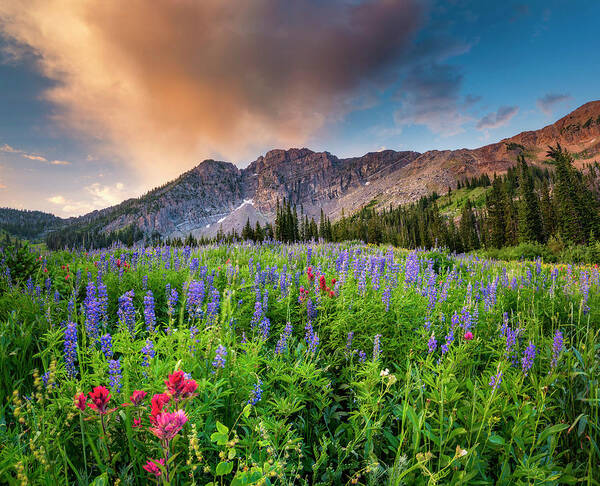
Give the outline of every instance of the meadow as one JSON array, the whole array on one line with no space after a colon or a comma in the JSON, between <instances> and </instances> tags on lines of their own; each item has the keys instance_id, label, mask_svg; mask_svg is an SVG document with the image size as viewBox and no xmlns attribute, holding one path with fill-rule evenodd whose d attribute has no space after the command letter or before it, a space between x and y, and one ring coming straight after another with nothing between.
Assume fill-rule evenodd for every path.
<instances>
[{"instance_id":1,"label":"meadow","mask_svg":"<svg viewBox=\"0 0 600 486\"><path fill-rule=\"evenodd\" d=\"M459 484L469 485L600 484L599 413L600 339L600 276L597 266L550 265L537 261L508 263L442 251L407 251L355 243L289 245L268 242L219 244L192 248L148 247L79 252L28 250L17 259L7 248L0 257L0 484L142 485L146 484L261 485L414 485Z\"/></svg>"}]
</instances>

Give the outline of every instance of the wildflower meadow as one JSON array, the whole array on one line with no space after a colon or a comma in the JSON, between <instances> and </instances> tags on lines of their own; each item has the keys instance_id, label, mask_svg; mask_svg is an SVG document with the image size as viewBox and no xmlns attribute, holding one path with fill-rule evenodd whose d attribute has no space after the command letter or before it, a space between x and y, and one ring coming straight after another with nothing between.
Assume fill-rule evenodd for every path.
<instances>
[{"instance_id":1,"label":"wildflower meadow","mask_svg":"<svg viewBox=\"0 0 600 486\"><path fill-rule=\"evenodd\" d=\"M27 248L26 265L17 265L8 248L0 256L0 484L157 485L435 485L519 485L600 484L600 392L600 274L597 266L548 265L540 261L502 262L442 251L410 251L352 243L237 243L192 247L114 248L96 251L45 252Z\"/></svg>"}]
</instances>

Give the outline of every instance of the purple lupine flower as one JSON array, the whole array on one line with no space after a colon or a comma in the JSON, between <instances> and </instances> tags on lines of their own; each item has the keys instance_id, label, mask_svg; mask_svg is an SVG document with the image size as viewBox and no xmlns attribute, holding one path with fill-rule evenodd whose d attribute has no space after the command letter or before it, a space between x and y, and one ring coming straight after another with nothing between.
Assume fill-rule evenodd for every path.
<instances>
[{"instance_id":1,"label":"purple lupine flower","mask_svg":"<svg viewBox=\"0 0 600 486\"><path fill-rule=\"evenodd\" d=\"M75 308L74 296L71 296L67 306L68 314L67 319L70 321L73 316Z\"/></svg>"},{"instance_id":2,"label":"purple lupine flower","mask_svg":"<svg viewBox=\"0 0 600 486\"><path fill-rule=\"evenodd\" d=\"M429 276L427 292L428 298L428 308L431 312L435 307L437 300L436 277L435 272L431 268L430 278Z\"/></svg>"},{"instance_id":3,"label":"purple lupine flower","mask_svg":"<svg viewBox=\"0 0 600 486\"><path fill-rule=\"evenodd\" d=\"M503 375L502 371L498 371L496 375L492 375L491 380L490 378L489 386L495 391L500 385L502 381L502 377Z\"/></svg>"},{"instance_id":4,"label":"purple lupine flower","mask_svg":"<svg viewBox=\"0 0 600 486\"><path fill-rule=\"evenodd\" d=\"M358 354L360 363L364 363L366 360L366 354L363 350L359 350Z\"/></svg>"},{"instance_id":5,"label":"purple lupine flower","mask_svg":"<svg viewBox=\"0 0 600 486\"><path fill-rule=\"evenodd\" d=\"M110 386L114 392L119 393L122 387L121 380L122 376L121 375L121 370L120 359L115 360L113 359L108 361L109 367L109 378Z\"/></svg>"},{"instance_id":6,"label":"purple lupine flower","mask_svg":"<svg viewBox=\"0 0 600 486\"><path fill-rule=\"evenodd\" d=\"M217 315L218 314L219 306L220 294L218 290L214 289L212 292L211 301L207 305L207 319L206 326L210 325L215 324Z\"/></svg>"},{"instance_id":7,"label":"purple lupine flower","mask_svg":"<svg viewBox=\"0 0 600 486\"><path fill-rule=\"evenodd\" d=\"M189 283L187 294L186 305L186 309L190 318L195 319L202 317L202 305L204 300L205 292L205 286L203 280L197 281L194 280Z\"/></svg>"},{"instance_id":8,"label":"purple lupine flower","mask_svg":"<svg viewBox=\"0 0 600 486\"><path fill-rule=\"evenodd\" d=\"M461 326L465 332L470 330L472 325L472 317L470 312L468 308L464 307L462 310L461 321Z\"/></svg>"},{"instance_id":9,"label":"purple lupine flower","mask_svg":"<svg viewBox=\"0 0 600 486\"><path fill-rule=\"evenodd\" d=\"M166 293L168 297L167 301L167 305L168 315L171 320L175 311L176 305L177 307L178 297L179 297L178 292L175 288L171 289L169 284L167 284L167 291Z\"/></svg>"},{"instance_id":10,"label":"purple lupine flower","mask_svg":"<svg viewBox=\"0 0 600 486\"><path fill-rule=\"evenodd\" d=\"M525 350L521 361L522 367L522 371L526 377L528 373L531 368L532 368L536 354L536 347L530 340L529 344Z\"/></svg>"},{"instance_id":11,"label":"purple lupine flower","mask_svg":"<svg viewBox=\"0 0 600 486\"><path fill-rule=\"evenodd\" d=\"M291 322L287 322L285 327L283 331L280 336L280 338L277 343L275 349L275 354L280 354L284 352L287 348L287 342L292 333L293 330Z\"/></svg>"},{"instance_id":12,"label":"purple lupine flower","mask_svg":"<svg viewBox=\"0 0 600 486\"><path fill-rule=\"evenodd\" d=\"M317 310L311 298L310 297L307 301L307 317L309 321L311 321L315 319L317 315Z\"/></svg>"},{"instance_id":13,"label":"purple lupine flower","mask_svg":"<svg viewBox=\"0 0 600 486\"><path fill-rule=\"evenodd\" d=\"M445 342L446 343L441 346L441 352L443 356L447 351L448 351L449 347L452 343L454 340L454 330L452 327L449 332L446 336L445 338Z\"/></svg>"},{"instance_id":14,"label":"purple lupine flower","mask_svg":"<svg viewBox=\"0 0 600 486\"><path fill-rule=\"evenodd\" d=\"M98 336L99 308L96 296L96 289L93 281L90 281L87 286L86 293L86 297L84 301L85 321L85 325L86 331L91 340L96 340Z\"/></svg>"},{"instance_id":15,"label":"purple lupine flower","mask_svg":"<svg viewBox=\"0 0 600 486\"><path fill-rule=\"evenodd\" d=\"M216 352L215 357L212 363L212 366L218 369L219 368L225 368L227 352L226 348L222 345L219 345L216 350Z\"/></svg>"},{"instance_id":16,"label":"purple lupine flower","mask_svg":"<svg viewBox=\"0 0 600 486\"><path fill-rule=\"evenodd\" d=\"M127 327L131 335L134 336L135 332L135 309L133 304L134 290L130 290L122 295L118 300L119 307L118 312L119 319L121 323Z\"/></svg>"},{"instance_id":17,"label":"purple lupine flower","mask_svg":"<svg viewBox=\"0 0 600 486\"><path fill-rule=\"evenodd\" d=\"M154 346L152 340L148 339L147 338L145 346L141 349L142 355L142 366L146 367L149 366L149 363L152 358L154 358L155 354Z\"/></svg>"},{"instance_id":18,"label":"purple lupine flower","mask_svg":"<svg viewBox=\"0 0 600 486\"><path fill-rule=\"evenodd\" d=\"M199 267L199 262L198 258L192 258L189 264L190 271L192 275L195 274Z\"/></svg>"},{"instance_id":19,"label":"purple lupine flower","mask_svg":"<svg viewBox=\"0 0 600 486\"><path fill-rule=\"evenodd\" d=\"M41 377L44 385L44 388L48 388L48 382L50 375L50 371L46 371ZM56 383L55 383L50 387L56 387Z\"/></svg>"},{"instance_id":20,"label":"purple lupine flower","mask_svg":"<svg viewBox=\"0 0 600 486\"><path fill-rule=\"evenodd\" d=\"M146 291L148 286L148 275L144 275L142 281L142 286L144 291Z\"/></svg>"},{"instance_id":21,"label":"purple lupine flower","mask_svg":"<svg viewBox=\"0 0 600 486\"><path fill-rule=\"evenodd\" d=\"M265 315L268 310L268 300L269 294L267 289L264 289L262 304L262 308Z\"/></svg>"},{"instance_id":22,"label":"purple lupine flower","mask_svg":"<svg viewBox=\"0 0 600 486\"><path fill-rule=\"evenodd\" d=\"M437 347L437 341L433 332L429 340L428 341L428 353L430 354L434 352Z\"/></svg>"},{"instance_id":23,"label":"purple lupine flower","mask_svg":"<svg viewBox=\"0 0 600 486\"><path fill-rule=\"evenodd\" d=\"M77 357L77 327L75 322L68 322L65 328L64 337L64 358L68 376L73 379L77 374L77 369L75 364Z\"/></svg>"},{"instance_id":24,"label":"purple lupine flower","mask_svg":"<svg viewBox=\"0 0 600 486\"><path fill-rule=\"evenodd\" d=\"M261 318L263 314L262 308L262 304L260 300L256 300L255 305L253 316L251 320L251 327L254 329L260 322Z\"/></svg>"},{"instance_id":25,"label":"purple lupine flower","mask_svg":"<svg viewBox=\"0 0 600 486\"><path fill-rule=\"evenodd\" d=\"M270 329L270 320L265 315L261 321L259 325L259 332L261 339L266 340L267 340L269 335Z\"/></svg>"},{"instance_id":26,"label":"purple lupine flower","mask_svg":"<svg viewBox=\"0 0 600 486\"><path fill-rule=\"evenodd\" d=\"M108 321L108 297L107 286L99 279L97 287L97 295L99 318L100 322L106 325Z\"/></svg>"},{"instance_id":27,"label":"purple lupine flower","mask_svg":"<svg viewBox=\"0 0 600 486\"><path fill-rule=\"evenodd\" d=\"M316 350L319 343L319 336L315 333L310 320L305 326L306 333L305 334L305 340L307 344L309 352L315 354Z\"/></svg>"},{"instance_id":28,"label":"purple lupine flower","mask_svg":"<svg viewBox=\"0 0 600 486\"><path fill-rule=\"evenodd\" d=\"M112 344L112 339L111 335L107 333L103 335L100 339L101 349L107 360L112 359L113 355Z\"/></svg>"},{"instance_id":29,"label":"purple lupine flower","mask_svg":"<svg viewBox=\"0 0 600 486\"><path fill-rule=\"evenodd\" d=\"M385 289L382 295L382 302L385 304L386 308L386 312L389 311L390 306L391 288L388 284Z\"/></svg>"},{"instance_id":30,"label":"purple lupine flower","mask_svg":"<svg viewBox=\"0 0 600 486\"><path fill-rule=\"evenodd\" d=\"M155 303L153 294L150 289L144 297L144 317L146 326L149 333L151 334L155 332L156 317L155 314Z\"/></svg>"},{"instance_id":31,"label":"purple lupine flower","mask_svg":"<svg viewBox=\"0 0 600 486\"><path fill-rule=\"evenodd\" d=\"M554 336L553 344L552 349L552 353L551 368L554 369L556 368L560 354L563 348L564 342L563 335L561 331L557 329L557 330Z\"/></svg>"},{"instance_id":32,"label":"purple lupine flower","mask_svg":"<svg viewBox=\"0 0 600 486\"><path fill-rule=\"evenodd\" d=\"M364 295L366 287L367 272L367 268L366 264L365 264L360 275L358 283L358 290L360 295Z\"/></svg>"},{"instance_id":33,"label":"purple lupine flower","mask_svg":"<svg viewBox=\"0 0 600 486\"><path fill-rule=\"evenodd\" d=\"M254 406L261 400L263 391L262 388L262 382L259 378L254 386L254 387L250 395L250 397L247 403L253 406Z\"/></svg>"},{"instance_id":34,"label":"purple lupine flower","mask_svg":"<svg viewBox=\"0 0 600 486\"><path fill-rule=\"evenodd\" d=\"M380 339L382 335L377 333L374 337L373 352L373 361L377 361L379 359L380 353Z\"/></svg>"},{"instance_id":35,"label":"purple lupine flower","mask_svg":"<svg viewBox=\"0 0 600 486\"><path fill-rule=\"evenodd\" d=\"M352 344L354 333L353 331L349 331L347 336L347 340L346 344L345 353L347 357L350 356L351 352Z\"/></svg>"},{"instance_id":36,"label":"purple lupine flower","mask_svg":"<svg viewBox=\"0 0 600 486\"><path fill-rule=\"evenodd\" d=\"M419 275L420 267L418 256L416 252L411 252L407 257L405 263L405 279L406 283L416 283Z\"/></svg>"},{"instance_id":37,"label":"purple lupine flower","mask_svg":"<svg viewBox=\"0 0 600 486\"><path fill-rule=\"evenodd\" d=\"M455 312L454 312L451 318L451 329L453 329L459 324L460 320L460 319L459 315Z\"/></svg>"}]
</instances>

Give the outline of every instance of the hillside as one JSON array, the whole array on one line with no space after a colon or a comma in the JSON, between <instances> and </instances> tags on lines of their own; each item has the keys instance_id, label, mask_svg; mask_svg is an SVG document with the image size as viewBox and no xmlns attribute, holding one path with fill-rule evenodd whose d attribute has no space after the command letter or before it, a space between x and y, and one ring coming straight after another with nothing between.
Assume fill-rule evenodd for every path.
<instances>
[{"instance_id":1,"label":"hillside","mask_svg":"<svg viewBox=\"0 0 600 486\"><path fill-rule=\"evenodd\" d=\"M547 147L558 143L574 154L578 165L595 160L600 153L600 100L585 104L556 122L539 130L523 132L510 138L475 149L419 152L386 150L366 154L360 157L341 159L328 152L315 152L308 149L271 150L241 170L229 162L206 160L176 179L138 198L128 200L118 205L68 220L49 216L31 222L32 216L23 216L22 220L32 238L67 223L71 231L92 232L113 232L134 227L146 235L159 234L164 237L212 236L222 227L225 231L241 228L247 219L264 223L273 219L277 201L286 198L310 216L318 217L321 208L330 219L338 219L343 208L348 215L375 199L380 207L411 202L434 191L444 194L450 186L455 188L458 180L483 174L503 173L515 163L517 155L523 152L531 163L543 166Z\"/></svg>"}]
</instances>

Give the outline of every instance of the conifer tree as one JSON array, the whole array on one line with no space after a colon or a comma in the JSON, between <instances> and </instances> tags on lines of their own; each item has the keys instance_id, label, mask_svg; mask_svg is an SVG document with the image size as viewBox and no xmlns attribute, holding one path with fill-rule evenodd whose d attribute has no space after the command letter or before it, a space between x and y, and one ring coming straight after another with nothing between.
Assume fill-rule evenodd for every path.
<instances>
[{"instance_id":1,"label":"conifer tree","mask_svg":"<svg viewBox=\"0 0 600 486\"><path fill-rule=\"evenodd\" d=\"M529 168L522 153L519 157L519 194L520 196L518 208L519 234L519 240L522 242L543 242L543 231L538 198L534 190L534 182Z\"/></svg>"}]
</instances>

